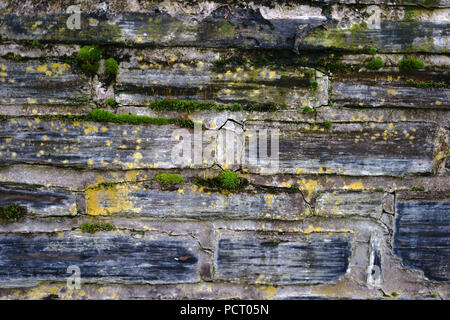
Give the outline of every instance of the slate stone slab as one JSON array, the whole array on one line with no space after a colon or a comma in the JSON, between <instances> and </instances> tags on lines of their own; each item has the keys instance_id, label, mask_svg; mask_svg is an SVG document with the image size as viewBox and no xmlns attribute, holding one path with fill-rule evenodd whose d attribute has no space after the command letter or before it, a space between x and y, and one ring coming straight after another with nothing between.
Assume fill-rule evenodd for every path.
<instances>
[{"instance_id":1,"label":"slate stone slab","mask_svg":"<svg viewBox=\"0 0 450 320\"><path fill-rule=\"evenodd\" d=\"M246 124L246 130L258 130L262 129L275 130L279 129L279 173L334 173L348 175L362 175L375 176L379 175L400 176L415 173L431 173L433 168L433 145L437 132L437 128L434 124L406 122L402 123L332 123L330 128L325 128L319 124L262 122L249 120ZM260 172L265 164L258 159L249 159L249 144L247 138L245 153L245 162L244 167L251 172Z\"/></svg>"},{"instance_id":2,"label":"slate stone slab","mask_svg":"<svg viewBox=\"0 0 450 320\"><path fill-rule=\"evenodd\" d=\"M296 236L278 237L266 237L251 233L245 233L241 235L220 234L217 244L217 248L215 261L216 279L237 282L268 284L284 284L317 283L335 282L346 273L351 253L351 246L348 239L343 236L324 237L323 235L312 235L301 237Z\"/></svg>"},{"instance_id":3,"label":"slate stone slab","mask_svg":"<svg viewBox=\"0 0 450 320\"><path fill-rule=\"evenodd\" d=\"M140 45L179 46L186 46L216 47L220 48L235 47L248 48L252 47L267 48L287 48L291 45L286 37L273 30L273 26L264 19L258 11L250 10L236 9L229 19L223 18L227 12L226 7L221 7L213 12L200 22L178 19L165 12L123 12L119 14L109 15L102 13L81 14L80 29L69 29L66 24L70 14L26 15L6 15L0 17L3 22L0 30L4 38L10 40L32 40L37 38L42 40L56 42L121 43L132 43Z\"/></svg>"},{"instance_id":4,"label":"slate stone slab","mask_svg":"<svg viewBox=\"0 0 450 320\"><path fill-rule=\"evenodd\" d=\"M351 216L355 215L359 216L372 217L376 219L380 218L383 207L383 199L384 193L380 192L370 192L348 191L326 191L316 199L315 209L315 213L319 215L334 216Z\"/></svg>"},{"instance_id":5,"label":"slate stone slab","mask_svg":"<svg viewBox=\"0 0 450 320\"><path fill-rule=\"evenodd\" d=\"M0 235L0 286L12 286L15 282L26 281L63 281L72 274L67 274L67 267L74 265L80 268L82 281L107 282L115 281L128 282L167 283L193 282L198 281L198 258L195 252L197 247L194 241L187 239L162 238L157 240L141 239L135 239L128 236L105 233L90 235L70 233L63 236L49 235L26 235L4 234Z\"/></svg>"},{"instance_id":6,"label":"slate stone slab","mask_svg":"<svg viewBox=\"0 0 450 320\"><path fill-rule=\"evenodd\" d=\"M318 50L327 49L339 49L344 50L359 51L370 48L374 48L381 52L414 52L447 53L449 50L449 33L448 22L423 22L385 21L381 20L379 28L369 28L363 25L357 25L347 29L342 29L338 26L329 24L325 28L319 27L310 32L299 44L299 49L303 50L314 49Z\"/></svg>"},{"instance_id":7,"label":"slate stone slab","mask_svg":"<svg viewBox=\"0 0 450 320\"><path fill-rule=\"evenodd\" d=\"M86 203L87 213L93 215L126 215L168 219L179 219L183 218L200 219L240 219L297 220L304 215L305 205L300 193L287 190L286 192L269 192L258 190L241 191L236 193L224 193L220 191L205 190L195 185L180 185L176 187L161 189L156 186L147 186L141 182L137 184L119 184L112 186L94 188L86 191Z\"/></svg>"},{"instance_id":8,"label":"slate stone slab","mask_svg":"<svg viewBox=\"0 0 450 320\"><path fill-rule=\"evenodd\" d=\"M422 270L428 279L440 281L450 281L450 197L448 192L430 192L424 193L420 192L410 193L402 193L398 195L396 206L395 230L393 244L393 250L396 255L402 259L402 263L407 267Z\"/></svg>"},{"instance_id":9,"label":"slate stone slab","mask_svg":"<svg viewBox=\"0 0 450 320\"><path fill-rule=\"evenodd\" d=\"M77 105L88 102L90 98L89 80L78 71L65 62L54 60L39 61L35 60L21 61L8 60L0 58L0 105L10 105L23 104L27 105L40 104Z\"/></svg>"},{"instance_id":10,"label":"slate stone slab","mask_svg":"<svg viewBox=\"0 0 450 320\"><path fill-rule=\"evenodd\" d=\"M62 188L49 188L30 185L20 185L5 183L0 185L0 206L6 207L11 204L14 204L22 206L26 208L28 214L48 216L53 216L76 215L77 211L75 194Z\"/></svg>"},{"instance_id":11,"label":"slate stone slab","mask_svg":"<svg viewBox=\"0 0 450 320\"><path fill-rule=\"evenodd\" d=\"M0 164L26 163L31 164L51 164L55 166L60 166L84 168L122 169L145 168L173 168L178 167L178 161L172 161L172 152L181 141L181 133L177 133L180 128L174 125L136 125L79 121L54 120L34 118L14 118L0 122ZM188 156L185 152L180 167L191 167L187 160ZM206 163L192 163L192 167L207 167L211 164L207 160ZM181 132L187 136L193 134L193 130L185 129ZM204 140L205 145L210 142ZM180 140L176 140L177 135ZM205 155L204 159L208 159Z\"/></svg>"},{"instance_id":12,"label":"slate stone slab","mask_svg":"<svg viewBox=\"0 0 450 320\"><path fill-rule=\"evenodd\" d=\"M333 83L332 90L332 101L335 105L340 106L375 107L398 107L419 108L450 109L449 98L450 90L445 88L418 88L409 86L405 83L388 81L386 74L385 79L370 80L362 79L358 77L353 78L349 77L336 77ZM374 77L373 73L372 75L367 75L367 79L370 76Z\"/></svg>"},{"instance_id":13,"label":"slate stone slab","mask_svg":"<svg viewBox=\"0 0 450 320\"><path fill-rule=\"evenodd\" d=\"M317 98L311 88L311 84L315 79L315 71L310 69L297 67L280 70L268 67L260 67L232 66L219 70L215 70L213 64L205 60L203 62L198 53L194 55L199 59L186 62L174 62L168 61L161 64L156 61L129 62L121 63L117 80L116 89L117 101L124 105L146 105L153 100L168 99L206 100L225 104L240 103L244 105L250 103L254 105L273 103L282 108L297 108L309 105L313 107L320 105L323 101Z\"/></svg>"}]
</instances>

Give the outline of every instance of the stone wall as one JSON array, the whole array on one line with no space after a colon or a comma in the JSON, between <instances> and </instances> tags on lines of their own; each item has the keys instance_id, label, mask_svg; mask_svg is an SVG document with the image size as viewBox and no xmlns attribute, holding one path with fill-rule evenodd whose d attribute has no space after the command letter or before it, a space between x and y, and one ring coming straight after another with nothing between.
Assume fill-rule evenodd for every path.
<instances>
[{"instance_id":1,"label":"stone wall","mask_svg":"<svg viewBox=\"0 0 450 320\"><path fill-rule=\"evenodd\" d=\"M449 47L450 2L446 0L370 0L210 1L30 1L4 0L0 4L0 207L19 206L25 215L0 221L0 297L6 299L192 299L282 299L313 298L450 299L450 179L449 134L450 130ZM271 173L266 163L249 161L252 133L279 131L278 169ZM202 148L201 161L190 159L179 165L170 160L178 139L174 132L189 133ZM216 176L224 169L234 170L249 182L234 192L198 182ZM83 45L98 45L103 55L97 74L85 74L77 60L77 54ZM170 99L215 102L215 108L191 110L167 110L148 107L151 102ZM134 121L102 120L88 116L98 107L117 115L134 114ZM82 289L67 288L67 267L75 265L81 269ZM180 173L185 183L166 185L154 178L158 173ZM80 5L79 28L69 29L67 7ZM105 59L112 57L120 63L116 79L105 76ZM82 228L88 224L111 224L115 230L88 233ZM419 59L424 66L400 69L402 59ZM238 162L222 158L227 150L234 149ZM189 120L203 123L203 129L191 128ZM370 61L381 58L383 65L372 68ZM117 104L105 105L109 97Z\"/></svg>"}]
</instances>

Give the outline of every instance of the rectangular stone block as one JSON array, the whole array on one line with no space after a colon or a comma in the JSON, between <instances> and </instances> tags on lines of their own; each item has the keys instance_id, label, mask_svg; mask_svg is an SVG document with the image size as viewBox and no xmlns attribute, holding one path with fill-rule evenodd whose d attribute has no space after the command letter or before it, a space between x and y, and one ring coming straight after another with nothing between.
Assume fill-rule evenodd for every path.
<instances>
[{"instance_id":1,"label":"rectangular stone block","mask_svg":"<svg viewBox=\"0 0 450 320\"><path fill-rule=\"evenodd\" d=\"M340 191L326 191L318 196L316 200L315 211L316 215L324 215L333 217L336 216L358 216L371 217L377 219L381 217L383 206L383 200L384 192Z\"/></svg>"},{"instance_id":2,"label":"rectangular stone block","mask_svg":"<svg viewBox=\"0 0 450 320\"><path fill-rule=\"evenodd\" d=\"M344 236L329 236L317 235L299 236L295 235L281 236L256 234L251 232L221 233L217 241L217 248L215 260L216 279L237 282L261 284L290 284L335 282L346 273L351 253L351 246L348 238Z\"/></svg>"},{"instance_id":3,"label":"rectangular stone block","mask_svg":"<svg viewBox=\"0 0 450 320\"><path fill-rule=\"evenodd\" d=\"M396 209L395 230L393 242L393 251L397 256L401 258L402 262L406 267L421 270L427 279L441 281L450 281L450 195L449 191L443 191L441 192L402 192L397 195Z\"/></svg>"},{"instance_id":4,"label":"rectangular stone block","mask_svg":"<svg viewBox=\"0 0 450 320\"><path fill-rule=\"evenodd\" d=\"M80 267L82 281L99 283L114 282L167 283L195 282L199 280L198 267L197 245L192 239L172 238L161 238L157 240L151 240L147 238L135 239L129 236L112 233L98 233L93 235L72 233L63 236L53 235L34 235L0 234L0 286L4 287L35 283L41 281L65 281L68 276L67 269L70 265Z\"/></svg>"},{"instance_id":5,"label":"rectangular stone block","mask_svg":"<svg viewBox=\"0 0 450 320\"><path fill-rule=\"evenodd\" d=\"M294 123L282 123L250 121L245 126L246 130L258 130L262 129L275 130L279 129L279 173L289 173L293 174L308 173L328 173L348 175L369 176L387 175L392 176L401 176L416 173L431 173L433 169L433 162L434 142L436 138L438 129L434 124L406 122L402 123L328 123L328 127L322 124ZM256 159L249 161L249 143L247 138L245 148L245 162L244 167L250 171L257 173L264 169L264 163Z\"/></svg>"},{"instance_id":6,"label":"rectangular stone block","mask_svg":"<svg viewBox=\"0 0 450 320\"><path fill-rule=\"evenodd\" d=\"M332 103L337 106L360 107L394 107L448 109L450 108L449 100L450 90L445 88L419 88L411 86L405 81L392 81L393 77L386 75L381 79L372 80L375 74L371 73L362 76L350 75L340 75L334 78L332 89Z\"/></svg>"},{"instance_id":7,"label":"rectangular stone block","mask_svg":"<svg viewBox=\"0 0 450 320\"><path fill-rule=\"evenodd\" d=\"M27 214L31 214L41 216L57 216L76 215L77 211L76 200L76 195L70 191L60 188L48 188L40 186L30 185L22 185L7 183L0 183L0 206L5 207L14 204L22 206L27 209Z\"/></svg>"},{"instance_id":8,"label":"rectangular stone block","mask_svg":"<svg viewBox=\"0 0 450 320\"><path fill-rule=\"evenodd\" d=\"M95 187L86 191L86 203L87 213L91 215L119 215L147 217L166 219L180 219L184 218L195 219L256 219L279 220L297 220L304 215L305 207L304 201L300 193L288 190L284 192L278 191L271 192L258 190L249 187L244 191L233 193L209 190L195 185L180 185L176 187L159 188L157 183L139 183L135 184L118 184L110 186L103 186Z\"/></svg>"},{"instance_id":9,"label":"rectangular stone block","mask_svg":"<svg viewBox=\"0 0 450 320\"><path fill-rule=\"evenodd\" d=\"M315 71L311 69L290 67L283 70L266 67L229 66L223 70L217 70L211 62L201 59L196 51L190 54L197 58L188 62L170 61L147 61L143 54L144 60L121 63L118 76L116 88L117 101L124 105L146 105L153 100L164 99L178 99L208 101L230 105L234 103L258 105L269 103L275 104L281 108L297 108L307 106L315 107L327 102L327 90L319 88L321 95L316 95L315 90L311 90L311 84L315 79Z\"/></svg>"},{"instance_id":10,"label":"rectangular stone block","mask_svg":"<svg viewBox=\"0 0 450 320\"><path fill-rule=\"evenodd\" d=\"M228 19L224 18L228 8L222 6L208 15L199 22L194 20L180 19L165 12L160 11L144 12L123 12L116 14L81 13L79 29L74 25L69 29L66 23L71 14L23 15L17 15L11 14L0 16L0 20L4 22L0 29L4 39L11 40L31 40L38 39L46 41L68 43L78 43L82 42L94 44L115 43L132 43L138 45L173 46L193 46L222 48L235 47L248 48L252 47L265 48L289 48L289 42L285 35L275 32L270 24L258 13L252 10L235 9Z\"/></svg>"},{"instance_id":11,"label":"rectangular stone block","mask_svg":"<svg viewBox=\"0 0 450 320\"><path fill-rule=\"evenodd\" d=\"M90 98L89 80L67 63L55 60L38 61L34 60L15 61L0 58L0 105L27 105L40 104L72 105L87 104Z\"/></svg>"},{"instance_id":12,"label":"rectangular stone block","mask_svg":"<svg viewBox=\"0 0 450 320\"><path fill-rule=\"evenodd\" d=\"M376 10L370 14L371 18L366 19L363 23L350 25L348 27L330 23L326 24L325 27L319 27L314 29L303 38L299 44L299 50L317 49L334 49L356 51L361 51L368 48L374 48L381 52L403 52L407 53L412 52L445 53L449 52L449 46L448 21L385 21L381 15L377 24Z\"/></svg>"},{"instance_id":13,"label":"rectangular stone block","mask_svg":"<svg viewBox=\"0 0 450 320\"><path fill-rule=\"evenodd\" d=\"M192 130L182 129L174 125L143 125L121 124L106 122L73 121L67 120L32 118L22 118L3 119L0 126L0 160L2 164L14 164L18 163L37 164L83 168L123 169L146 168L208 167L212 164L207 156L203 158L205 162L194 163L192 159L186 151L182 156L179 164L177 160L172 161L172 153L181 154L180 150L176 148L182 141L182 134L186 135L186 139L190 139L190 147L187 151L191 153L193 149ZM210 142L205 139L203 143L207 146Z\"/></svg>"}]
</instances>

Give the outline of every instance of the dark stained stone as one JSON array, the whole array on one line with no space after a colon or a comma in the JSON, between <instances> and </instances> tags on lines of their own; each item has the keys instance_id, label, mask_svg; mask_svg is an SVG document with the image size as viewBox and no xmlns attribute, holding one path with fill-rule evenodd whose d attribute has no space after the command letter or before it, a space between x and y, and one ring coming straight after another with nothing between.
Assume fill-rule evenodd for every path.
<instances>
[{"instance_id":1,"label":"dark stained stone","mask_svg":"<svg viewBox=\"0 0 450 320\"><path fill-rule=\"evenodd\" d=\"M389 74L382 75L383 79L379 79L380 75L370 74L366 74L364 78L356 74L354 77L342 75L335 77L332 88L332 101L336 106L371 107L398 107L419 108L448 109L450 108L449 100L450 90L445 88L419 88L408 85L406 81L388 81ZM394 77L390 75L390 80Z\"/></svg>"},{"instance_id":2,"label":"dark stained stone","mask_svg":"<svg viewBox=\"0 0 450 320\"><path fill-rule=\"evenodd\" d=\"M241 236L237 234L233 236L228 235L222 236L218 239L216 258L216 278L222 280L251 283L270 284L318 283L335 282L346 273L351 253L349 240L342 236L325 237L321 235L310 235L302 237L290 236L285 238L273 236L265 238L259 235L247 233Z\"/></svg>"},{"instance_id":3,"label":"dark stained stone","mask_svg":"<svg viewBox=\"0 0 450 320\"><path fill-rule=\"evenodd\" d=\"M446 281L450 281L450 196L448 192L412 192L408 193L400 193L397 198L396 209L395 231L394 235L393 246L394 253L402 259L403 264L407 267L422 270L427 278L431 280Z\"/></svg>"},{"instance_id":4,"label":"dark stained stone","mask_svg":"<svg viewBox=\"0 0 450 320\"><path fill-rule=\"evenodd\" d=\"M0 205L5 207L11 204L14 204L26 207L28 213L32 214L50 216L74 215L77 213L76 200L75 194L61 188L48 188L31 185L20 185L5 183L0 185Z\"/></svg>"},{"instance_id":5,"label":"dark stained stone","mask_svg":"<svg viewBox=\"0 0 450 320\"><path fill-rule=\"evenodd\" d=\"M335 173L347 175L367 175L374 176L378 175L401 176L413 173L431 173L433 168L433 144L437 134L437 126L433 124L408 122L398 123L332 123L329 129L320 124L293 123L284 123L249 121L246 125L246 131L263 129L274 130L279 129L279 173ZM248 140L246 143L245 168L252 172L259 172L263 166L254 159L249 163Z\"/></svg>"},{"instance_id":6,"label":"dark stained stone","mask_svg":"<svg viewBox=\"0 0 450 320\"><path fill-rule=\"evenodd\" d=\"M109 282L113 281L159 283L169 283L192 282L198 281L198 258L195 253L196 245L193 240L167 238L155 240L144 239L136 239L126 236L107 233L88 235L71 233L63 236L0 234L0 285L10 285L17 281L40 281L44 280L63 281L68 277L67 268L73 265L80 267L82 281Z\"/></svg>"},{"instance_id":7,"label":"dark stained stone","mask_svg":"<svg viewBox=\"0 0 450 320\"><path fill-rule=\"evenodd\" d=\"M0 105L30 105L37 104L74 105L86 104L90 98L89 80L67 63L61 61L53 60L39 61L35 60L23 61L13 61L0 58Z\"/></svg>"}]
</instances>

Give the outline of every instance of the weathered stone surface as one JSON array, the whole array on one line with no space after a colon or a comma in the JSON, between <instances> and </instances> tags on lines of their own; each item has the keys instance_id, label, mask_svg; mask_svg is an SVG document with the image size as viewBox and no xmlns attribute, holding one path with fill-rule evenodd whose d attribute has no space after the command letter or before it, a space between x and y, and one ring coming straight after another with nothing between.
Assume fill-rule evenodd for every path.
<instances>
[{"instance_id":1,"label":"weathered stone surface","mask_svg":"<svg viewBox=\"0 0 450 320\"><path fill-rule=\"evenodd\" d=\"M77 213L76 200L76 195L73 193L61 188L48 188L40 186L30 185L21 185L9 183L0 183L0 206L7 206L11 204L15 204L25 207L27 210L27 214L53 216L75 215Z\"/></svg>"},{"instance_id":2,"label":"weathered stone surface","mask_svg":"<svg viewBox=\"0 0 450 320\"><path fill-rule=\"evenodd\" d=\"M67 268L73 265L80 267L82 281L89 282L118 282L173 283L198 281L198 267L197 246L195 242L189 239L162 238L157 240L151 240L147 238L137 239L127 236L108 233L98 233L94 235L77 234L73 233L62 236L52 235L40 235L28 236L13 234L0 234L0 287L13 286L17 284L33 283L44 280L63 281L68 277Z\"/></svg>"},{"instance_id":3,"label":"weathered stone surface","mask_svg":"<svg viewBox=\"0 0 450 320\"><path fill-rule=\"evenodd\" d=\"M265 237L259 234L249 233L244 233L235 235L227 234L221 235L218 240L215 262L216 279L238 282L273 284L312 283L335 282L346 273L351 252L349 240L342 236L334 236L326 238L320 235L311 235L303 237L293 236L278 236L274 235Z\"/></svg>"},{"instance_id":4,"label":"weathered stone surface","mask_svg":"<svg viewBox=\"0 0 450 320\"><path fill-rule=\"evenodd\" d=\"M171 155L174 147L180 143L175 138L180 135L180 128L174 125L137 125L123 124L41 119L37 118L13 118L1 122L0 131L0 158L2 164L26 163L31 164L48 164L84 168L122 169L145 168L172 168L177 167L177 163L172 161ZM196 167L208 167L208 157L204 156L206 163L195 164ZM183 129L182 133L192 134L192 130ZM190 166L187 160L185 166ZM204 141L205 145L210 141Z\"/></svg>"},{"instance_id":5,"label":"weathered stone surface","mask_svg":"<svg viewBox=\"0 0 450 320\"><path fill-rule=\"evenodd\" d=\"M385 75L381 78L374 74L367 73L362 75L340 75L334 78L332 89L332 103L338 106L379 107L385 106L396 107L424 108L445 109L450 109L449 98L450 90L445 88L419 88L410 86L404 81L392 81L395 76L389 75ZM447 77L443 73L441 77Z\"/></svg>"},{"instance_id":6,"label":"weathered stone surface","mask_svg":"<svg viewBox=\"0 0 450 320\"><path fill-rule=\"evenodd\" d=\"M42 62L34 60L24 61L13 61L0 58L0 81L2 84L0 87L0 105L18 105L49 104L78 105L82 103L87 103L90 98L90 92L88 79L75 70L67 63L55 60L49 60Z\"/></svg>"},{"instance_id":7,"label":"weathered stone surface","mask_svg":"<svg viewBox=\"0 0 450 320\"><path fill-rule=\"evenodd\" d=\"M225 70L214 70L213 64L198 57L188 62L170 61L161 63L157 60L148 60L142 55L144 60L121 64L116 89L118 101L124 105L145 105L153 100L170 98L172 99L207 100L225 104L240 103L244 105L250 103L255 105L267 103L273 103L282 108L297 108L309 105L313 107L321 105L328 101L326 88L315 93L311 88L311 83L316 79L316 71L306 68L290 68L283 70L279 70L268 67L253 67L239 66L230 67Z\"/></svg>"},{"instance_id":8,"label":"weathered stone surface","mask_svg":"<svg viewBox=\"0 0 450 320\"><path fill-rule=\"evenodd\" d=\"M147 217L166 219L178 219L182 218L199 219L240 219L297 220L304 214L305 206L302 196L299 192L294 192L286 188L285 192L279 191L272 192L257 190L251 190L232 193L208 190L194 185L180 185L176 187L160 189L155 182L154 185L140 183L136 184L119 184L111 186L102 186L86 190L86 205L87 213L93 215L119 215Z\"/></svg>"},{"instance_id":9,"label":"weathered stone surface","mask_svg":"<svg viewBox=\"0 0 450 320\"><path fill-rule=\"evenodd\" d=\"M279 129L279 173L335 173L347 175L365 175L372 176L381 175L400 176L412 173L431 173L433 168L433 144L437 134L437 128L434 124L418 123L353 123L347 124L333 123L328 130L322 126L302 123L277 123L249 121L245 124L246 129ZM248 163L248 145L247 143L245 168L252 172L260 172L264 167L255 161Z\"/></svg>"},{"instance_id":10,"label":"weathered stone surface","mask_svg":"<svg viewBox=\"0 0 450 320\"><path fill-rule=\"evenodd\" d=\"M380 20L379 27L368 27L369 20L367 19L365 23L351 25L347 28L341 28L341 27L330 23L325 27L318 27L304 37L299 45L299 49L303 50L312 49L334 49L358 51L367 50L370 48L374 48L381 52L416 52L447 53L449 50L448 22L421 22L390 21ZM371 19L370 23L374 23L376 19Z\"/></svg>"},{"instance_id":11,"label":"weathered stone surface","mask_svg":"<svg viewBox=\"0 0 450 320\"><path fill-rule=\"evenodd\" d=\"M381 217L383 206L383 192L371 192L349 191L328 191L321 194L316 200L315 213L319 215L340 216L344 217L353 215L369 217L377 219Z\"/></svg>"},{"instance_id":12,"label":"weathered stone surface","mask_svg":"<svg viewBox=\"0 0 450 320\"><path fill-rule=\"evenodd\" d=\"M450 281L450 231L449 227L450 223L450 198L448 192L411 192L409 193L401 193L397 196L395 230L393 244L394 253L402 259L402 263L407 267L422 270L427 278L431 280L446 281Z\"/></svg>"},{"instance_id":13,"label":"weathered stone surface","mask_svg":"<svg viewBox=\"0 0 450 320\"><path fill-rule=\"evenodd\" d=\"M177 19L166 12L123 12L119 15L108 15L95 13L87 14L81 13L80 29L69 30L65 24L70 14L51 14L44 16L20 15L8 15L0 17L3 22L0 30L6 39L13 40L32 40L38 35L41 40L60 42L121 43L134 43L140 45L174 46L193 45L205 47L239 47L248 48L252 47L267 48L289 48L290 44L286 36L274 31L273 26L264 19L259 12L251 10L235 9L228 19L224 18L227 11L226 6L216 10L200 22Z\"/></svg>"}]
</instances>

